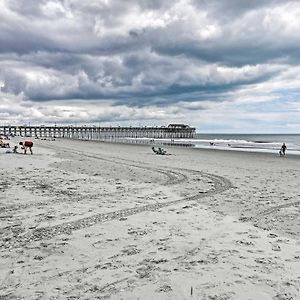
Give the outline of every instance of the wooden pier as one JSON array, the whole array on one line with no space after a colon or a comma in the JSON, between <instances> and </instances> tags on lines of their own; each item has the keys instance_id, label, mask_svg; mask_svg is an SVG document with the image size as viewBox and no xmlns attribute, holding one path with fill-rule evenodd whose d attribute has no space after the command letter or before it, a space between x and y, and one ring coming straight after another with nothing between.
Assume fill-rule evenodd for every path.
<instances>
[{"instance_id":1,"label":"wooden pier","mask_svg":"<svg viewBox=\"0 0 300 300\"><path fill-rule=\"evenodd\" d=\"M42 138L68 138L73 139L96 140L113 140L125 138L149 138L156 139L154 138L169 139L187 138L190 139L195 137L196 129L184 124L169 124L168 126L154 127L108 127L86 126L58 126L54 125L50 126L13 126L9 125L0 126L0 135Z\"/></svg>"}]
</instances>

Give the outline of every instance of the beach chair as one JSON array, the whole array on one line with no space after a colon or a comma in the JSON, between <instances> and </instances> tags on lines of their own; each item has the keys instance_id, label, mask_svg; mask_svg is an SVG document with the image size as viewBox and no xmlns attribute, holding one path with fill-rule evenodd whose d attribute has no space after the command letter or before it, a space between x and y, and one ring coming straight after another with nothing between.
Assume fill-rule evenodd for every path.
<instances>
[{"instance_id":1,"label":"beach chair","mask_svg":"<svg viewBox=\"0 0 300 300\"><path fill-rule=\"evenodd\" d=\"M163 148L159 147L158 150L159 153L157 154L164 155L166 154L166 152Z\"/></svg>"},{"instance_id":2,"label":"beach chair","mask_svg":"<svg viewBox=\"0 0 300 300\"><path fill-rule=\"evenodd\" d=\"M157 151L157 149L154 148L156 147L152 147L152 151L156 154L161 155L165 155L166 153L166 152L163 148L159 147Z\"/></svg>"}]
</instances>

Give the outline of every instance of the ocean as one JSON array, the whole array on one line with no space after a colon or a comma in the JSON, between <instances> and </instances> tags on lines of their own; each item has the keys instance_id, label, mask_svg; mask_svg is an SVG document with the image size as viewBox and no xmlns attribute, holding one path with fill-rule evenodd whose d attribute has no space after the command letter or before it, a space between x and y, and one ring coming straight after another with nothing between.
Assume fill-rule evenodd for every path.
<instances>
[{"instance_id":1,"label":"ocean","mask_svg":"<svg viewBox=\"0 0 300 300\"><path fill-rule=\"evenodd\" d=\"M167 146L176 145L199 148L234 151L262 152L271 153L276 153L278 154L282 144L285 143L287 147L286 153L300 155L300 134L201 134L197 133L194 139L167 139L131 138L125 138L126 142L133 143L144 143L148 144L150 143L159 144Z\"/></svg>"},{"instance_id":2,"label":"ocean","mask_svg":"<svg viewBox=\"0 0 300 300\"><path fill-rule=\"evenodd\" d=\"M261 152L278 153L280 149L282 144L285 143L287 147L287 153L294 154L300 154L300 134L196 134L196 136L193 140L195 147L204 148L212 148L225 150L240 151L248 151Z\"/></svg>"}]
</instances>

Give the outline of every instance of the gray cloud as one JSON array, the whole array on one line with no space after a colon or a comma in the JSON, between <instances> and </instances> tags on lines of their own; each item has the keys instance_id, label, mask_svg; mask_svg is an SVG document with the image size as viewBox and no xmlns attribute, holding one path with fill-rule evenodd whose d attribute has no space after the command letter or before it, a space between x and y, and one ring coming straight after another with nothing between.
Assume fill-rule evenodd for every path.
<instances>
[{"instance_id":1,"label":"gray cloud","mask_svg":"<svg viewBox=\"0 0 300 300\"><path fill-rule=\"evenodd\" d=\"M224 1L214 0L193 0L194 5L199 9L204 9L203 10L207 11L220 19L226 21L234 19L248 12L262 8L268 7L272 7L277 4L286 3L286 0L250 0L252 1L244 0L228 0Z\"/></svg>"},{"instance_id":2,"label":"gray cloud","mask_svg":"<svg viewBox=\"0 0 300 300\"><path fill-rule=\"evenodd\" d=\"M58 101L63 104L77 99L85 102L96 101L100 104L110 101L111 105L141 108L151 106L160 107L197 102L229 102L238 97L246 90L262 93L263 86L267 92L272 92L272 82L290 84L281 76L287 69L299 66L300 55L298 49L300 39L297 34L300 29L300 8L297 1L269 0L231 0L227 1L209 0L175 1L95 0L91 1L71 0L52 0L26 1L26 5L20 0L5 0L0 3L0 84L1 90L0 97L11 96L33 103L45 103ZM298 85L298 81L293 83L296 89ZM190 107L204 107L194 104Z\"/></svg>"}]
</instances>

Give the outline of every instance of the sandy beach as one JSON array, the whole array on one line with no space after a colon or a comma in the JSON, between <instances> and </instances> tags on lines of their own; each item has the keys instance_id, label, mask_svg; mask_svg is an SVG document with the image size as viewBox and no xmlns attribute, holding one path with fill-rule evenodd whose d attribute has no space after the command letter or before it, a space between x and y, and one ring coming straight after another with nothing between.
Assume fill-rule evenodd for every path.
<instances>
[{"instance_id":1,"label":"sandy beach","mask_svg":"<svg viewBox=\"0 0 300 300\"><path fill-rule=\"evenodd\" d=\"M198 299L218 300L237 299L274 299L279 300L300 299L300 156L237 152L169 147L165 149L170 155L154 155L150 146L67 140L54 141L34 140L34 155L6 154L3 148L0 154L0 250L0 299ZM11 140L12 145L18 141Z\"/></svg>"}]
</instances>

